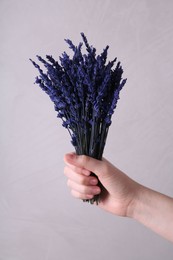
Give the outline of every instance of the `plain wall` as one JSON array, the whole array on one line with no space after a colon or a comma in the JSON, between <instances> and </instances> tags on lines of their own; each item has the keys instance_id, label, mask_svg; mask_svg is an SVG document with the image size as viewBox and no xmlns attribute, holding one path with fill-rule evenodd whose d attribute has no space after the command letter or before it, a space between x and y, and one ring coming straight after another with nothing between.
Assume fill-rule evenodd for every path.
<instances>
[{"instance_id":1,"label":"plain wall","mask_svg":"<svg viewBox=\"0 0 173 260\"><path fill-rule=\"evenodd\" d=\"M64 164L63 159L64 154L73 150L68 133L61 125L61 121L56 116L53 105L46 94L41 91L38 86L33 84L37 72L30 62L29 58L35 59L36 54L43 56L50 54L57 59L62 52L68 49L63 38L71 38L76 45L81 40L80 32L84 32L88 39L89 43L95 45L99 54L108 43L110 47L108 59L118 58L122 63L124 70L124 75L128 80L120 95L120 99L111 125L105 150L104 156L129 176L142 184L173 197L173 47L173 0L167 0L71 0L0 0L0 120L1 124L0 131L0 161L0 260L81 260L93 259L98 260L113 259L124 260L173 259L173 245L138 223L130 219L113 216L95 207L72 198L66 184L66 179L63 173Z\"/></svg>"}]
</instances>

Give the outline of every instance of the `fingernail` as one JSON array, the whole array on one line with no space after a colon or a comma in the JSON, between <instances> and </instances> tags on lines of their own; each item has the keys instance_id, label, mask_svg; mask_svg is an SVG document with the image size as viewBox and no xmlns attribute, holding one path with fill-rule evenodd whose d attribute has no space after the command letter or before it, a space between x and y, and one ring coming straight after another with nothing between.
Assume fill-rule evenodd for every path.
<instances>
[{"instance_id":1,"label":"fingernail","mask_svg":"<svg viewBox=\"0 0 173 260\"><path fill-rule=\"evenodd\" d=\"M74 153L70 153L66 155L67 159L72 160L74 160L76 156L76 154Z\"/></svg>"},{"instance_id":2,"label":"fingernail","mask_svg":"<svg viewBox=\"0 0 173 260\"><path fill-rule=\"evenodd\" d=\"M87 199L92 199L93 197L93 195L86 195Z\"/></svg>"},{"instance_id":3,"label":"fingernail","mask_svg":"<svg viewBox=\"0 0 173 260\"><path fill-rule=\"evenodd\" d=\"M90 171L86 170L87 169L82 169L82 173L87 176L89 176L90 175Z\"/></svg>"},{"instance_id":4,"label":"fingernail","mask_svg":"<svg viewBox=\"0 0 173 260\"><path fill-rule=\"evenodd\" d=\"M98 183L98 180L95 178L90 180L90 184L95 185Z\"/></svg>"},{"instance_id":5,"label":"fingernail","mask_svg":"<svg viewBox=\"0 0 173 260\"><path fill-rule=\"evenodd\" d=\"M94 192L97 194L99 194L101 191L99 187L95 187L97 188L94 188Z\"/></svg>"}]
</instances>

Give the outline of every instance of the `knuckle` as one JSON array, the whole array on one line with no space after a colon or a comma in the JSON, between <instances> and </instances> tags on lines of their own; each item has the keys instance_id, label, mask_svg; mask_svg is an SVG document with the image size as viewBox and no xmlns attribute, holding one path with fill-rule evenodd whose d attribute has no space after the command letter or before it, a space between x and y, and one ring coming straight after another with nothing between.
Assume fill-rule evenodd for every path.
<instances>
[{"instance_id":1,"label":"knuckle","mask_svg":"<svg viewBox=\"0 0 173 260\"><path fill-rule=\"evenodd\" d=\"M81 155L81 161L83 165L86 165L88 162L89 158L85 155Z\"/></svg>"},{"instance_id":2,"label":"knuckle","mask_svg":"<svg viewBox=\"0 0 173 260\"><path fill-rule=\"evenodd\" d=\"M66 165L64 168L64 174L67 175L68 171L68 167Z\"/></svg>"},{"instance_id":3,"label":"knuckle","mask_svg":"<svg viewBox=\"0 0 173 260\"><path fill-rule=\"evenodd\" d=\"M71 187L71 183L69 179L67 181L67 186L70 187Z\"/></svg>"},{"instance_id":4,"label":"knuckle","mask_svg":"<svg viewBox=\"0 0 173 260\"><path fill-rule=\"evenodd\" d=\"M76 198L80 198L80 194L77 192L73 190L71 190L71 195Z\"/></svg>"},{"instance_id":5,"label":"knuckle","mask_svg":"<svg viewBox=\"0 0 173 260\"><path fill-rule=\"evenodd\" d=\"M76 192L73 191L75 190L71 190L71 195L74 197L76 197Z\"/></svg>"}]
</instances>

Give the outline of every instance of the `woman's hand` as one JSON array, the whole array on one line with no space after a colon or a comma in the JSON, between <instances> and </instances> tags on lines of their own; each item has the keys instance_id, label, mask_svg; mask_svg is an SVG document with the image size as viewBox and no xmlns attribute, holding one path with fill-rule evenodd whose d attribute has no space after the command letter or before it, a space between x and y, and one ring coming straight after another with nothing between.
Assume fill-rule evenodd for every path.
<instances>
[{"instance_id":1,"label":"woman's hand","mask_svg":"<svg viewBox=\"0 0 173 260\"><path fill-rule=\"evenodd\" d=\"M64 172L68 179L67 183L71 190L72 195L77 198L82 199L91 199L95 194L100 194L100 201L98 205L108 211L114 214L122 216L127 216L131 212L130 208L133 204L133 200L137 192L140 187L140 185L135 182L105 159L101 161L92 158L84 155L78 156L74 153L70 154L66 154L64 158L66 165ZM102 190L98 185L98 178L103 187ZM92 171L99 178L89 175Z\"/></svg>"},{"instance_id":2,"label":"woman's hand","mask_svg":"<svg viewBox=\"0 0 173 260\"><path fill-rule=\"evenodd\" d=\"M98 206L116 215L131 217L154 231L160 235L173 242L173 198L172 198L141 185L131 179L124 173L111 164L111 163L104 159L100 161L84 155L78 156L74 153L72 154L66 154L64 160L67 165L64 170L64 172L68 179L68 185L70 188L73 196L80 199L91 199L95 194L100 194L100 201ZM102 186L101 190L98 184L98 178ZM92 172L98 177L90 176L91 172Z\"/></svg>"}]
</instances>

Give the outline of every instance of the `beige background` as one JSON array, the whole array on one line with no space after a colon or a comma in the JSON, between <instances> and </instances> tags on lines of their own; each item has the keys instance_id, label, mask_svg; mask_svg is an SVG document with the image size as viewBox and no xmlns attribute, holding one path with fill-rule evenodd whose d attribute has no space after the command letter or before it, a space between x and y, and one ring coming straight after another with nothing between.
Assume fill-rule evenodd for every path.
<instances>
[{"instance_id":1,"label":"beige background","mask_svg":"<svg viewBox=\"0 0 173 260\"><path fill-rule=\"evenodd\" d=\"M73 150L68 134L56 117L53 106L48 97L33 83L37 72L29 62L29 58L35 58L36 54L42 55L51 54L56 58L67 48L64 38L70 38L77 44L80 40L80 32L84 32L87 36L90 43L97 47L98 54L108 44L110 45L109 60L117 56L122 63L125 71L124 76L128 78L128 82L122 92L120 98L109 133L104 156L130 176L141 183L173 197L173 47L173 0L167 0L85 0L51 0L0 0L0 99L0 120L1 124L0 133L1 151L0 192L0 260L84 260L93 259L98 260L113 259L124 260L173 259L173 245L136 222L130 219L120 218L104 212L99 209L72 198L66 184L66 180L63 174L63 157L65 153Z\"/></svg>"}]
</instances>

